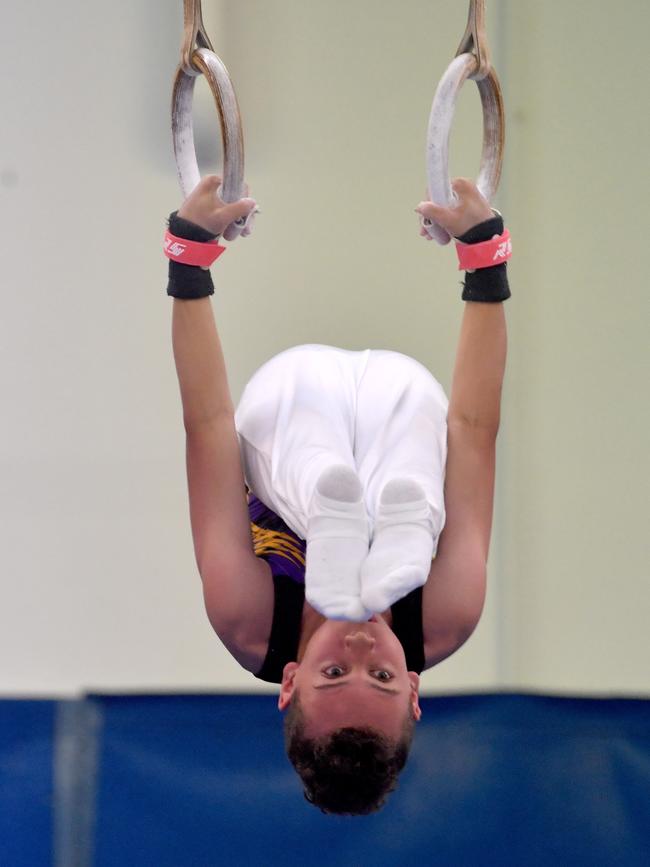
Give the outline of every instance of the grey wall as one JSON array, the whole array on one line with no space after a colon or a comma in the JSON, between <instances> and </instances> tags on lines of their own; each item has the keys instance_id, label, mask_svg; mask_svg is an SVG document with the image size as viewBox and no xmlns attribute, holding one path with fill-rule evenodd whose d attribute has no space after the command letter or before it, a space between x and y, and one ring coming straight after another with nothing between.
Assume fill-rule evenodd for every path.
<instances>
[{"instance_id":1,"label":"grey wall","mask_svg":"<svg viewBox=\"0 0 650 867\"><path fill-rule=\"evenodd\" d=\"M206 623L191 543L184 472L184 437L170 339L171 302L164 294L166 267L159 246L166 214L180 204L169 131L169 100L181 37L181 2L62 3L6 8L0 46L3 117L0 175L4 315L0 319L0 392L4 413L0 444L0 690L5 694L64 694L85 688L217 689L276 691L238 668ZM503 210L515 242L508 313L510 344L499 452L497 495L487 609L475 636L457 655L423 676L423 692L510 687L557 691L647 693L648 535L647 293L643 277L648 217L648 115L643 66L648 5L628 0L617 12L585 2L489 2L489 31L495 67L503 79L508 117L505 173L496 206ZM462 311L454 251L420 239L414 208L423 196L425 134L432 95L465 27L466 4L443 0L407 3L204 2L206 26L234 81L245 125L248 182L262 209L253 237L236 241L213 269L217 291L214 301L235 400L255 368L276 352L296 343L321 342L356 349L382 347L406 352L427 365L448 389ZM474 175L481 150L477 89L469 83L460 98L452 140L452 175ZM203 168L216 170L218 124L202 82L197 92L196 131Z\"/></svg>"}]
</instances>

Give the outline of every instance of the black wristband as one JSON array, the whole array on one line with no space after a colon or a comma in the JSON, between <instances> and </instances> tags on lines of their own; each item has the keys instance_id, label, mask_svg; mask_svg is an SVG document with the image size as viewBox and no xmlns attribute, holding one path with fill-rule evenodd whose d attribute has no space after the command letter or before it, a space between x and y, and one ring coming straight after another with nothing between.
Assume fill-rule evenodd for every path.
<instances>
[{"instance_id":1,"label":"black wristband","mask_svg":"<svg viewBox=\"0 0 650 867\"><path fill-rule=\"evenodd\" d=\"M199 266L187 265L169 259L167 294L172 297L184 300L190 300L209 296L214 294L214 286L210 271ZM168 222L169 231L177 237L192 241L203 242L211 241L218 237L202 227L192 222L178 216L178 212L174 211L170 215Z\"/></svg>"},{"instance_id":2,"label":"black wristband","mask_svg":"<svg viewBox=\"0 0 650 867\"><path fill-rule=\"evenodd\" d=\"M462 300L474 302L495 303L504 301L511 297L507 273L507 262L498 265L465 273L465 281L463 287ZM504 222L502 216L495 212L495 216L475 226L456 239L463 243L470 244L479 243L490 240L497 234L501 235L504 230Z\"/></svg>"}]
</instances>

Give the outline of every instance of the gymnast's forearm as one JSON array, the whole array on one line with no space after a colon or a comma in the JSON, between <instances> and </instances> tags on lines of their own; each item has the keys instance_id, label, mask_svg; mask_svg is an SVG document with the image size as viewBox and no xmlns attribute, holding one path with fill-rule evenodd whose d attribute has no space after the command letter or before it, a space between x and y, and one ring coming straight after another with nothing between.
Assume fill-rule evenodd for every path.
<instances>
[{"instance_id":1,"label":"gymnast's forearm","mask_svg":"<svg viewBox=\"0 0 650 867\"><path fill-rule=\"evenodd\" d=\"M496 436L499 428L501 395L504 376L507 350L507 335L504 303L486 303L466 302L459 340L453 377L448 414L449 424L458 423Z\"/></svg>"},{"instance_id":2,"label":"gymnast's forearm","mask_svg":"<svg viewBox=\"0 0 650 867\"><path fill-rule=\"evenodd\" d=\"M230 392L223 353L210 297L189 300L173 300L172 342L181 395L185 429L190 430L204 425L225 414L234 415L234 407Z\"/></svg>"}]
</instances>

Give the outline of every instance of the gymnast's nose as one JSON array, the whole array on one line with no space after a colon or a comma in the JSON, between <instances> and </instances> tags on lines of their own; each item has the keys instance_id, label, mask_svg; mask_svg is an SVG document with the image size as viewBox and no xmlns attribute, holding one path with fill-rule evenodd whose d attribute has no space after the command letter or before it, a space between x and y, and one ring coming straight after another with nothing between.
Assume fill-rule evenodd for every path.
<instances>
[{"instance_id":1,"label":"gymnast's nose","mask_svg":"<svg viewBox=\"0 0 650 867\"><path fill-rule=\"evenodd\" d=\"M345 644L349 649L362 651L374 647L375 643L374 637L363 631L358 631L345 637Z\"/></svg>"}]
</instances>

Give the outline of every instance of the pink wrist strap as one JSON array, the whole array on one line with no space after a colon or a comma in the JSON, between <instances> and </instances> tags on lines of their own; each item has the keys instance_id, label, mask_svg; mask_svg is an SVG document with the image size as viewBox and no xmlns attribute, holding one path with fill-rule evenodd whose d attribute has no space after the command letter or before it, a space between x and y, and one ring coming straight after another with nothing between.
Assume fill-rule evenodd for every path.
<instances>
[{"instance_id":1,"label":"pink wrist strap","mask_svg":"<svg viewBox=\"0 0 650 867\"><path fill-rule=\"evenodd\" d=\"M512 257L512 246L509 230L505 229L503 234L489 241L473 244L467 244L460 242L455 242L459 260L459 270L476 270L495 266L504 263Z\"/></svg>"},{"instance_id":2,"label":"pink wrist strap","mask_svg":"<svg viewBox=\"0 0 650 867\"><path fill-rule=\"evenodd\" d=\"M164 253L168 258L181 264L208 267L227 249L223 246L219 245L217 241L202 242L196 242L174 236L167 230L164 237Z\"/></svg>"}]
</instances>

